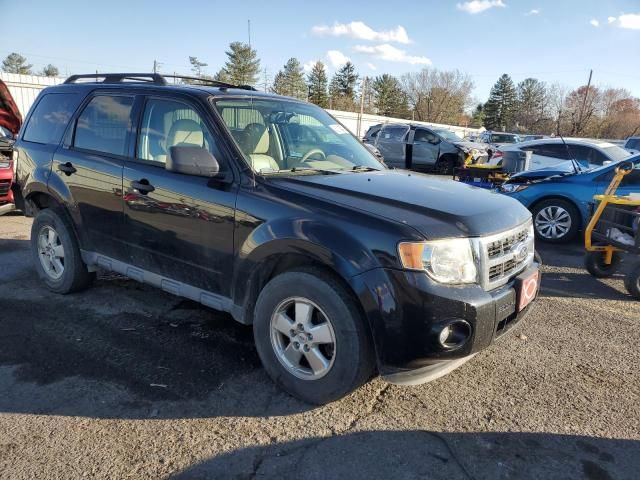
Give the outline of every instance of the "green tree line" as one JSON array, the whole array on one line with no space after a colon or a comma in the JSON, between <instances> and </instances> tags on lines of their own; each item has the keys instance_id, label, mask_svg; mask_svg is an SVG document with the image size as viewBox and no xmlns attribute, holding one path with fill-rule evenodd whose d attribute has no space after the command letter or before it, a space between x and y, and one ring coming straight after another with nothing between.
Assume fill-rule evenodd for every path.
<instances>
[{"instance_id":1,"label":"green tree line","mask_svg":"<svg viewBox=\"0 0 640 480\"><path fill-rule=\"evenodd\" d=\"M327 66L318 60L306 73L298 58L289 58L271 80L266 69L262 69L257 51L246 43L232 42L226 51L227 61L213 76L206 75L208 64L193 56L189 57L192 75L237 85L249 85L278 94L305 100L325 108L358 112L362 106L365 112L391 117L520 133L568 135L598 138L621 138L640 133L640 100L624 89L594 86L571 89L559 84L549 84L535 78L527 78L516 85L508 74L501 75L492 88L486 102L478 103L472 96L474 84L470 76L458 70L447 71L429 67L397 77L386 73L373 77L361 76L350 61L341 66L330 77ZM36 73L25 57L17 53L11 53L2 61L2 71L27 75ZM36 74L58 77L59 69L50 63Z\"/></svg>"}]
</instances>

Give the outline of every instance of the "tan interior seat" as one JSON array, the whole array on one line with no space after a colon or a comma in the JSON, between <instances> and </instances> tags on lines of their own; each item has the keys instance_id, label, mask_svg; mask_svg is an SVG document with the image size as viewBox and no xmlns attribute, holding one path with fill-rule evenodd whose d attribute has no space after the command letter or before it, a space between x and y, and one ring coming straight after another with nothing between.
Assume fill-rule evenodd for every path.
<instances>
[{"instance_id":1,"label":"tan interior seat","mask_svg":"<svg viewBox=\"0 0 640 480\"><path fill-rule=\"evenodd\" d=\"M174 122L169 130L166 141L166 148L168 153L170 147L179 145L186 146L193 146L204 147L204 133L199 123L193 120L187 119L182 119ZM166 154L154 156L156 161L166 162Z\"/></svg>"},{"instance_id":2,"label":"tan interior seat","mask_svg":"<svg viewBox=\"0 0 640 480\"><path fill-rule=\"evenodd\" d=\"M268 129L262 124L253 123L246 126L244 130L244 150L251 160L254 170L259 171L265 169L279 170L279 166L273 157L269 155L270 137Z\"/></svg>"}]
</instances>

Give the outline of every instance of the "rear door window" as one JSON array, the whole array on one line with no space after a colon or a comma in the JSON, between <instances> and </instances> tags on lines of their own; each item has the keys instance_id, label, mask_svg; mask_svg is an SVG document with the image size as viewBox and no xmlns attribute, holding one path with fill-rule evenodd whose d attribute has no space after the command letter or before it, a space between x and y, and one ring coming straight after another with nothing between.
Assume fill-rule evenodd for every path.
<instances>
[{"instance_id":1,"label":"rear door window","mask_svg":"<svg viewBox=\"0 0 640 480\"><path fill-rule=\"evenodd\" d=\"M37 104L25 128L23 136L23 141L45 144L59 144L63 134L69 121L80 101L79 95L72 93L52 93L45 94Z\"/></svg>"},{"instance_id":2,"label":"rear door window","mask_svg":"<svg viewBox=\"0 0 640 480\"><path fill-rule=\"evenodd\" d=\"M75 148L120 156L127 155L128 136L131 120L130 119L134 96L97 95L89 102L78 118L75 131L74 144Z\"/></svg>"},{"instance_id":3,"label":"rear door window","mask_svg":"<svg viewBox=\"0 0 640 480\"><path fill-rule=\"evenodd\" d=\"M405 135L409 129L406 127L386 127L388 128L383 128L379 139L381 141L402 141Z\"/></svg>"}]
</instances>

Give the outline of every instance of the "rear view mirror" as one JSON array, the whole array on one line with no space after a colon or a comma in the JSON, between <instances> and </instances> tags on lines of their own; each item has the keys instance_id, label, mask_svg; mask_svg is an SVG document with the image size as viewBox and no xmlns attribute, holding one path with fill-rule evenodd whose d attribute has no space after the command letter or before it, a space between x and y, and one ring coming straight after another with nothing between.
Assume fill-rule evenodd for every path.
<instances>
[{"instance_id":1,"label":"rear view mirror","mask_svg":"<svg viewBox=\"0 0 640 480\"><path fill-rule=\"evenodd\" d=\"M206 177L215 177L219 172L219 164L213 155L206 148L195 146L174 146L170 148L170 153L167 158L166 166L166 170L187 175L201 176Z\"/></svg>"}]
</instances>

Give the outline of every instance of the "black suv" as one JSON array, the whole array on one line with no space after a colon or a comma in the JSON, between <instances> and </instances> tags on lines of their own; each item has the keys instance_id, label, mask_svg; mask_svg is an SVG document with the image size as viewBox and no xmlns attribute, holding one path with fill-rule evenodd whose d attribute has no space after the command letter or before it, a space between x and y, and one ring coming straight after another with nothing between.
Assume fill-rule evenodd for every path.
<instances>
[{"instance_id":1,"label":"black suv","mask_svg":"<svg viewBox=\"0 0 640 480\"><path fill-rule=\"evenodd\" d=\"M321 403L337 400L378 373L391 383L416 384L444 375L489 345L523 317L537 293L539 282L530 212L517 201L448 180L385 168L361 143L324 110L307 103L220 83L189 80L190 84L169 84L165 77L153 74L74 75L63 84L42 90L16 142L20 208L34 218L31 241L35 268L50 290L64 294L88 287L97 268L111 270L228 313L243 324L253 325L256 346L268 375L289 393L308 402Z\"/></svg>"}]
</instances>

